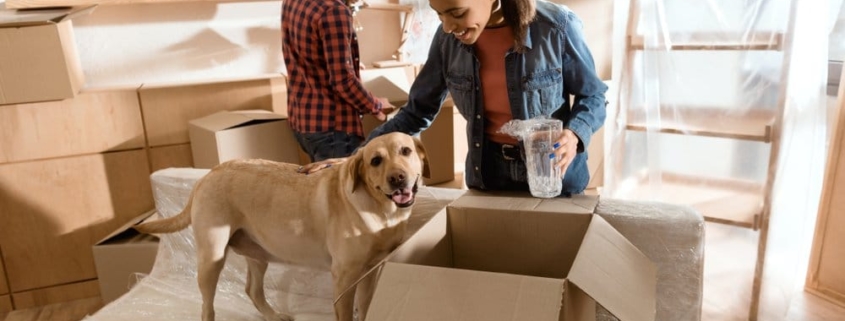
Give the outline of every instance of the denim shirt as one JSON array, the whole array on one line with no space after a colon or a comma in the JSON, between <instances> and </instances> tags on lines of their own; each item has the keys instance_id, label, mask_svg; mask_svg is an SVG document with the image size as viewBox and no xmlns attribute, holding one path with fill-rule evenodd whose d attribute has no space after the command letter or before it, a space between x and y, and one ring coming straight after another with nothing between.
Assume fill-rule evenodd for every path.
<instances>
[{"instance_id":1,"label":"denim shirt","mask_svg":"<svg viewBox=\"0 0 845 321\"><path fill-rule=\"evenodd\" d=\"M577 157L586 157L586 148L589 144L591 136L603 125L606 115L605 94L607 87L596 74L593 58L585 42L580 19L565 6L538 0L536 18L530 23L524 43L525 51L521 53L510 50L505 57L506 80L513 119L529 119L540 116L549 116L562 120L565 128L572 130L580 140ZM444 33L441 26L434 36L427 60L411 87L408 103L389 121L377 128L370 134L370 138L396 131L417 135L432 124L447 94L451 95L459 111L467 121L468 152L465 175L467 186L483 186L481 175L482 149L485 139L485 123L479 72L479 61L475 55L473 46L464 45L452 35ZM570 103L570 94L574 97Z\"/></svg>"}]
</instances>

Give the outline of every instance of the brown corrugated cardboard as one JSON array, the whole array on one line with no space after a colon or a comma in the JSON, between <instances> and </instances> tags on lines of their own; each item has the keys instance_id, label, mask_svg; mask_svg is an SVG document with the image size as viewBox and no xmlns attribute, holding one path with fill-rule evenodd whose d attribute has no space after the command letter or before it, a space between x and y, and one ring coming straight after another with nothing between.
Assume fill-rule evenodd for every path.
<instances>
[{"instance_id":1,"label":"brown corrugated cardboard","mask_svg":"<svg viewBox=\"0 0 845 321\"><path fill-rule=\"evenodd\" d=\"M0 260L0 295L9 293L9 290L8 285L6 281L7 276L6 275L5 268L4 268L2 260ZM2 257L2 249L0 249L0 257Z\"/></svg>"},{"instance_id":2,"label":"brown corrugated cardboard","mask_svg":"<svg viewBox=\"0 0 845 321\"><path fill-rule=\"evenodd\" d=\"M288 118L287 102L288 96L287 86L288 78L284 76L279 77L274 77L270 79L270 86L272 101L272 111L277 114L281 115L285 118Z\"/></svg>"},{"instance_id":3,"label":"brown corrugated cardboard","mask_svg":"<svg viewBox=\"0 0 845 321\"><path fill-rule=\"evenodd\" d=\"M91 12L94 6L65 9L49 9L28 11L0 10L0 74L0 105L65 99L74 97L84 84L84 76L78 56L70 18Z\"/></svg>"},{"instance_id":4,"label":"brown corrugated cardboard","mask_svg":"<svg viewBox=\"0 0 845 321\"><path fill-rule=\"evenodd\" d=\"M249 110L245 111L219 112L189 122L189 133L194 166L198 168L210 168L227 160L256 158L296 164L300 163L298 144L289 125L283 116L263 110Z\"/></svg>"},{"instance_id":5,"label":"brown corrugated cardboard","mask_svg":"<svg viewBox=\"0 0 845 321\"><path fill-rule=\"evenodd\" d=\"M3 315L13 310L13 306L11 300L11 296L7 294L5 295L0 295L0 315Z\"/></svg>"},{"instance_id":6,"label":"brown corrugated cardboard","mask_svg":"<svg viewBox=\"0 0 845 321\"><path fill-rule=\"evenodd\" d=\"M0 242L10 289L14 294L95 279L96 273L90 247L96 241L109 233L129 219L147 211L154 206L148 164L147 154L143 149L6 164L0 165Z\"/></svg>"},{"instance_id":7,"label":"brown corrugated cardboard","mask_svg":"<svg viewBox=\"0 0 845 321\"><path fill-rule=\"evenodd\" d=\"M596 301L601 304L621 320L655 320L656 271L654 265L639 251L598 215L592 214L597 202L597 197L581 195L566 199L539 199L524 195L488 194L471 191L451 204L413 237L394 252L378 283L368 317L369 321L412 320L595 320ZM520 287L497 289L482 283L496 277L487 273L500 273L521 281ZM528 317L520 313L554 311ZM555 291L546 290L545 282L553 282ZM523 300L525 295L536 295L532 300ZM536 306L538 301L543 303L542 309ZM395 263L412 263L400 266Z\"/></svg>"},{"instance_id":8,"label":"brown corrugated cardboard","mask_svg":"<svg viewBox=\"0 0 845 321\"><path fill-rule=\"evenodd\" d=\"M117 90L84 91L74 98L57 101L8 105L0 108L0 163L27 161L41 159L144 148L145 143L143 126L136 88L125 88Z\"/></svg>"},{"instance_id":9,"label":"brown corrugated cardboard","mask_svg":"<svg viewBox=\"0 0 845 321\"><path fill-rule=\"evenodd\" d=\"M82 281L68 284L64 284L20 292L14 292L11 296L16 310L21 310L64 302L90 298L98 297L99 293L99 289L96 280Z\"/></svg>"},{"instance_id":10,"label":"brown corrugated cardboard","mask_svg":"<svg viewBox=\"0 0 845 321\"><path fill-rule=\"evenodd\" d=\"M178 145L174 145L158 147L153 147L149 149L150 165L150 172L153 173L159 170L169 168L189 168L194 166L193 163L192 153L190 144L180 144Z\"/></svg>"},{"instance_id":11,"label":"brown corrugated cardboard","mask_svg":"<svg viewBox=\"0 0 845 321\"><path fill-rule=\"evenodd\" d=\"M411 303L394 306L382 316L382 311L372 312L380 315L376 318L368 316L368 320L450 320L473 321L506 320L557 320L562 300L561 281L556 279L524 276L502 273L495 273L458 269L431 267L420 268L420 266L395 263L388 263L379 277L379 295L411 301L426 301L425 305ZM453 289L456 291L444 291L444 289ZM461 315L460 319L454 318Z\"/></svg>"},{"instance_id":12,"label":"brown corrugated cardboard","mask_svg":"<svg viewBox=\"0 0 845 321\"><path fill-rule=\"evenodd\" d=\"M455 106L453 101L449 95L443 105L446 106L453 106L453 136L452 140L454 144L454 159L455 173L463 173L465 170L465 166L466 156L468 152L468 144L466 132L467 125L467 121L460 112L457 106Z\"/></svg>"},{"instance_id":13,"label":"brown corrugated cardboard","mask_svg":"<svg viewBox=\"0 0 845 321\"><path fill-rule=\"evenodd\" d=\"M148 274L152 269L158 250L158 237L146 234L140 234L131 227L154 214L156 211L151 211L134 218L94 245L92 250L99 283L100 291L103 303L107 303L119 297L128 291L137 281L137 274Z\"/></svg>"},{"instance_id":14,"label":"brown corrugated cardboard","mask_svg":"<svg viewBox=\"0 0 845 321\"><path fill-rule=\"evenodd\" d=\"M426 148L429 160L430 177L424 180L424 183L428 185L437 184L451 181L455 179L455 136L454 129L455 115L453 106L444 106L429 128L420 133L420 138Z\"/></svg>"},{"instance_id":15,"label":"brown corrugated cardboard","mask_svg":"<svg viewBox=\"0 0 845 321\"><path fill-rule=\"evenodd\" d=\"M188 124L190 120L206 116L220 111L245 110L253 110L258 109L276 112L283 116L286 112L286 102L279 101L285 97L280 91L285 82L280 80L281 76L259 78L217 80L200 83L160 84L144 84L139 90L139 97L149 146L153 147L189 143Z\"/></svg>"},{"instance_id":16,"label":"brown corrugated cardboard","mask_svg":"<svg viewBox=\"0 0 845 321\"><path fill-rule=\"evenodd\" d=\"M371 92L374 96L387 98L395 107L401 107L407 103L409 91L415 77L415 70L413 66L408 66L404 67L366 69L360 72L362 81L365 88Z\"/></svg>"}]
</instances>

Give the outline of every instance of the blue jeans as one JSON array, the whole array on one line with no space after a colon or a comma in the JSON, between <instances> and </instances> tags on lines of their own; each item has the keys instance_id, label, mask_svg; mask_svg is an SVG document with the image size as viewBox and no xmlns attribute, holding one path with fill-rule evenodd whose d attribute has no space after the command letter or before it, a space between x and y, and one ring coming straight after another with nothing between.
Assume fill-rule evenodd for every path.
<instances>
[{"instance_id":1,"label":"blue jeans","mask_svg":"<svg viewBox=\"0 0 845 321\"><path fill-rule=\"evenodd\" d=\"M294 135L301 147L310 158L311 162L315 162L331 158L348 157L362 143L363 138L356 135L343 132L331 131L333 132L305 133L301 133L294 131Z\"/></svg>"},{"instance_id":2,"label":"blue jeans","mask_svg":"<svg viewBox=\"0 0 845 321\"><path fill-rule=\"evenodd\" d=\"M522 151L519 157L506 157L502 152L502 145L490 141L486 141L483 148L483 161L481 170L484 186L468 186L472 188L491 190L520 191L529 191L526 165ZM563 178L561 197L569 197L574 194L582 194L589 181L589 172L586 165L586 152L578 153L568 168Z\"/></svg>"}]
</instances>

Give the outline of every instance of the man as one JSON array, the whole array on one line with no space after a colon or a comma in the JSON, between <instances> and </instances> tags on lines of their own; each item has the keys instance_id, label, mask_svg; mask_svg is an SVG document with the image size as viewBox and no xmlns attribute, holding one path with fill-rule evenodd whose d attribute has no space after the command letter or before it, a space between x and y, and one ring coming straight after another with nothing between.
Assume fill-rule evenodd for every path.
<instances>
[{"instance_id":1,"label":"man","mask_svg":"<svg viewBox=\"0 0 845 321\"><path fill-rule=\"evenodd\" d=\"M289 93L288 98L289 122L300 145L313 162L327 159L349 156L364 140L361 117L365 114L372 114L379 120L385 120L385 114L395 109L386 99L374 97L363 85L360 79L359 68L360 63L358 41L353 25L353 18L350 6L355 0L285 0L282 5L282 47L289 79Z\"/></svg>"}]
</instances>

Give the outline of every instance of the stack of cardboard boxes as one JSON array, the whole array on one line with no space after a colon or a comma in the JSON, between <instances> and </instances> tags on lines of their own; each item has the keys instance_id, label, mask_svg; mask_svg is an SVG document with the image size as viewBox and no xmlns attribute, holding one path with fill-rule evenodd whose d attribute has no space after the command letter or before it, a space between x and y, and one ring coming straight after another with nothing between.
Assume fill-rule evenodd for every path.
<instances>
[{"instance_id":1,"label":"stack of cardboard boxes","mask_svg":"<svg viewBox=\"0 0 845 321\"><path fill-rule=\"evenodd\" d=\"M286 80L279 75L249 79L222 80L199 84L145 84L139 87L117 88L86 88L74 43L71 18L92 11L91 7L26 11L0 10L0 78L0 231L0 313L20 309L99 295L98 276L90 246L123 224L154 207L150 179L150 173L162 168L194 166L187 126L189 121L222 111L243 110L263 110L286 116ZM298 150L294 149L294 159L298 162Z\"/></svg>"}]
</instances>

